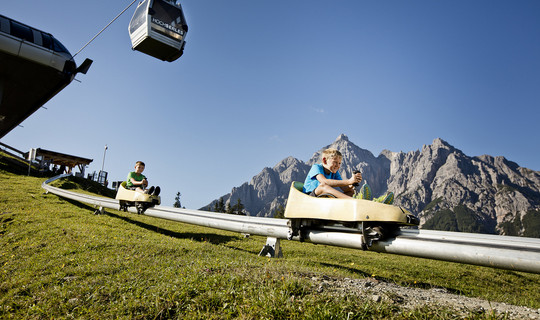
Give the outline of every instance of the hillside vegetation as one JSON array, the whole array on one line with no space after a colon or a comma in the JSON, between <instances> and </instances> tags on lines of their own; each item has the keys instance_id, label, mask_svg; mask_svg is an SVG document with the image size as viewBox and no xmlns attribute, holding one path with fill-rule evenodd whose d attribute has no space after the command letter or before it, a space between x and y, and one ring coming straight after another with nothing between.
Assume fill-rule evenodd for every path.
<instances>
[{"instance_id":1,"label":"hillside vegetation","mask_svg":"<svg viewBox=\"0 0 540 320\"><path fill-rule=\"evenodd\" d=\"M352 319L449 319L465 317L476 319L505 318L485 310L453 310L432 304L406 309L397 298L390 295L375 299L371 296L327 290L320 285L321 279L343 280L368 278L376 282L388 282L407 287L444 290L462 295L540 309L539 275L415 258L288 241L281 242L285 258L277 259L259 257L258 253L265 243L266 238L254 236L246 238L239 234L195 226L112 210L102 215L94 215L93 207L45 193L40 184L45 180L0 170L0 319L117 319ZM81 180L60 183L75 191L87 188Z\"/></svg>"}]
</instances>

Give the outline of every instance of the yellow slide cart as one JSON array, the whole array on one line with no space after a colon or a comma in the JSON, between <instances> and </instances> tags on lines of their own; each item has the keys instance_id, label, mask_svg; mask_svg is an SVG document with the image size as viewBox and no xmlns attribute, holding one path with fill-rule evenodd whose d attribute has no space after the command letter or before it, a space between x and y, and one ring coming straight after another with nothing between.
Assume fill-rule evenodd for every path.
<instances>
[{"instance_id":1,"label":"yellow slide cart","mask_svg":"<svg viewBox=\"0 0 540 320\"><path fill-rule=\"evenodd\" d=\"M408 211L401 207L368 200L356 199L339 199L332 197L313 197L302 192L303 184L299 182L293 182L290 188L289 196L285 210L284 217L290 219L290 237L299 236L302 240L302 229L322 227L340 226L349 232L361 232L366 246L370 246L372 241L392 236L400 226L419 226L419 219Z\"/></svg>"},{"instance_id":2,"label":"yellow slide cart","mask_svg":"<svg viewBox=\"0 0 540 320\"><path fill-rule=\"evenodd\" d=\"M135 206L138 214L142 214L147 209L161 203L160 196L148 194L137 191L126 189L126 180L120 185L115 198L119 201L120 211L127 211L128 206Z\"/></svg>"}]
</instances>

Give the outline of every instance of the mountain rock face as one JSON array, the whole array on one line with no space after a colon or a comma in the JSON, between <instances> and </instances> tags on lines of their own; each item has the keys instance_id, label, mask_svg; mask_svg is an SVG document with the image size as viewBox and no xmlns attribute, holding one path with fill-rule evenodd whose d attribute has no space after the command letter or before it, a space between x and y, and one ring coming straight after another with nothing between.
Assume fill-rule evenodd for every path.
<instances>
[{"instance_id":1,"label":"mountain rock face","mask_svg":"<svg viewBox=\"0 0 540 320\"><path fill-rule=\"evenodd\" d=\"M540 172L521 167L503 157L494 157L486 155L471 158L441 139L435 139L431 145L424 145L422 149L406 153L383 150L377 158L369 151L361 148L350 142L346 135L342 134L334 142L315 153L307 163L292 157L286 158L272 168L265 168L249 182L232 189L231 193L223 196L224 202L232 205L240 199L247 215L271 217L286 205L289 189L292 181L299 181L303 182L312 164L319 163L322 150L332 147L337 149L344 155L340 174L344 177L349 177L354 170L360 170L365 181L371 186L374 196L379 196L391 190L395 195L395 205L403 206L420 217L421 228L454 231L475 232L540 237ZM215 200L205 208L211 211L217 201Z\"/></svg>"}]
</instances>

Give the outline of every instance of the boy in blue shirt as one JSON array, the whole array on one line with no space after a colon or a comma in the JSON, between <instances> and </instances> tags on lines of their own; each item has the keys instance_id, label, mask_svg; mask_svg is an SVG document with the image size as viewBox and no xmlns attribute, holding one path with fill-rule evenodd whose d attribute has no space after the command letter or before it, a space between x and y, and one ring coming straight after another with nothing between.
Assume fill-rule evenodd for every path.
<instances>
[{"instance_id":1,"label":"boy in blue shirt","mask_svg":"<svg viewBox=\"0 0 540 320\"><path fill-rule=\"evenodd\" d=\"M304 183L303 192L315 196L319 196L322 194L330 194L338 198L351 198L354 194L354 189L353 184L358 183L363 180L361 173L356 173L351 177L345 180L344 181L338 171L340 169L342 160L342 154L336 149L330 148L322 151L322 163L313 165L308 174ZM337 189L339 187L341 191Z\"/></svg>"},{"instance_id":2,"label":"boy in blue shirt","mask_svg":"<svg viewBox=\"0 0 540 320\"><path fill-rule=\"evenodd\" d=\"M303 192L316 197L325 194L330 194L338 198L349 198L353 197L359 199L372 200L387 204L392 204L394 199L394 194L390 192L376 199L372 199L371 188L365 182L359 193L355 195L354 184L358 185L362 181L362 177L361 173L357 171L348 180L343 180L338 171L341 167L342 155L337 149L330 148L322 151L322 163L313 165L308 174L304 183ZM338 190L339 187L342 191Z\"/></svg>"}]
</instances>

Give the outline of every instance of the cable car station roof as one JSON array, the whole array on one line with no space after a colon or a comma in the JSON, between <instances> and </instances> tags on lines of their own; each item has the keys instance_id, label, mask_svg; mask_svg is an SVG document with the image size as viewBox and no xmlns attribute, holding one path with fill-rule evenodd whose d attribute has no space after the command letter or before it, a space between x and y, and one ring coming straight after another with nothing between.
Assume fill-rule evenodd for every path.
<instances>
[{"instance_id":1,"label":"cable car station roof","mask_svg":"<svg viewBox=\"0 0 540 320\"><path fill-rule=\"evenodd\" d=\"M44 161L50 160L50 164L51 163L55 165L65 166L70 169L67 171L70 172L73 167L78 166L82 169L82 166L90 164L94 159L89 159L72 155L65 154L53 151L37 148L36 151L36 157L41 156Z\"/></svg>"}]
</instances>

